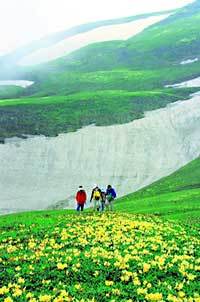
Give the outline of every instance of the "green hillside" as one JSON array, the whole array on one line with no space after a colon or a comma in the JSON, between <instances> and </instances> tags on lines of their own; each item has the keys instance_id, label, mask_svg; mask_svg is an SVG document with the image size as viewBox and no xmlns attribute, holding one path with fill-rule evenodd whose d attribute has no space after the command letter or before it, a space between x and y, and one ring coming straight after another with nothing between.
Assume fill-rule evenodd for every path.
<instances>
[{"instance_id":1,"label":"green hillside","mask_svg":"<svg viewBox=\"0 0 200 302\"><path fill-rule=\"evenodd\" d=\"M200 61L185 65L180 65L180 61L196 57L199 58L200 46L200 34L199 27L200 13L198 1L178 11L165 20L150 27L134 37L126 41L114 41L94 44L76 51L70 55L52 62L29 68L23 68L23 79L34 81L35 84L25 89L16 89L9 87L0 91L0 135L2 139L15 135L28 134L43 134L53 136L63 132L73 131L83 126L91 124L106 125L129 122L137 118L143 117L144 111L165 107L168 103L189 98L190 94L199 89L169 89L163 87L168 84L172 84L200 76Z\"/></svg>"},{"instance_id":2,"label":"green hillside","mask_svg":"<svg viewBox=\"0 0 200 302\"><path fill-rule=\"evenodd\" d=\"M184 65L173 67L172 66L156 69L145 69L147 70L139 69L135 70L125 69L116 69L109 71L77 72L65 72L51 73L46 75L46 81L43 80L44 75L39 73L33 80L37 83L29 87L23 92L28 96L38 96L61 95L66 95L82 91L116 90L124 89L122 90L132 91L156 89L163 89L164 85L178 82L200 76L200 62L196 62L188 66Z\"/></svg>"},{"instance_id":3,"label":"green hillside","mask_svg":"<svg viewBox=\"0 0 200 302\"><path fill-rule=\"evenodd\" d=\"M42 211L22 213L0 216L0 300L7 302L21 301L40 302L59 302L63 301L92 302L122 302L142 301L153 302L160 301L179 302L184 301L199 302L200 296L199 286L200 270L199 262L200 256L200 241L199 236L200 220L200 157L178 171L146 188L119 200L115 205L116 212L93 213L89 210L78 214L74 210Z\"/></svg>"},{"instance_id":4,"label":"green hillside","mask_svg":"<svg viewBox=\"0 0 200 302\"><path fill-rule=\"evenodd\" d=\"M121 124L129 122L134 119L138 119L144 117L144 112L164 107L170 102L175 102L179 100L187 99L190 92L196 91L196 89L183 89L176 92L172 89L165 89L161 90L156 90L131 92L124 90L107 90L83 92L65 96L32 97L0 100L0 135L1 139L16 136L21 136L29 134L37 135L42 134L48 136L55 136L61 133L74 131L90 124L94 124L98 126L106 126L116 124Z\"/></svg>"},{"instance_id":5,"label":"green hillside","mask_svg":"<svg viewBox=\"0 0 200 302\"><path fill-rule=\"evenodd\" d=\"M4 79L18 78L23 75L26 69L18 66L18 61L23 58L23 57L41 49L47 47L49 47L65 39L69 38L78 34L84 33L99 27L126 23L153 16L162 15L162 14L175 12L173 9L173 11L161 12L144 14L122 18L116 19L106 20L89 23L75 26L67 30L56 33L43 38L38 41L33 42L24 47L21 47L12 52L0 57L0 64L1 68L0 73L0 79L6 80Z\"/></svg>"},{"instance_id":6,"label":"green hillside","mask_svg":"<svg viewBox=\"0 0 200 302\"><path fill-rule=\"evenodd\" d=\"M15 98L20 97L22 96L24 92L24 88L15 86L6 86L0 85L0 100L4 98Z\"/></svg>"},{"instance_id":7,"label":"green hillside","mask_svg":"<svg viewBox=\"0 0 200 302\"><path fill-rule=\"evenodd\" d=\"M200 226L200 158L196 159L171 175L162 179L139 191L119 199L116 205L116 210L131 213L136 213L155 214L164 218L182 221Z\"/></svg>"},{"instance_id":8,"label":"green hillside","mask_svg":"<svg viewBox=\"0 0 200 302\"><path fill-rule=\"evenodd\" d=\"M103 70L111 70L120 68L137 69L169 67L175 68L183 59L188 58L199 57L200 33L199 29L200 7L200 3L199 0L182 9L165 20L149 27L141 33L126 41L116 41L93 44L76 51L64 58L59 59L41 66L36 67L36 69L41 70L46 69L52 72L63 71L79 71L83 72Z\"/></svg>"}]
</instances>

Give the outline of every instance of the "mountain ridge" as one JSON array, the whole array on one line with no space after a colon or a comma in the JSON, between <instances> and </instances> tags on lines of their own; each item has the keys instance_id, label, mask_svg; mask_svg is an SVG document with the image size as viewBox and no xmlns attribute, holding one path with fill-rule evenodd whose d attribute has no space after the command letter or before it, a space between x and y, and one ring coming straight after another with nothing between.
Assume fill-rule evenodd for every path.
<instances>
[{"instance_id":1,"label":"mountain ridge","mask_svg":"<svg viewBox=\"0 0 200 302\"><path fill-rule=\"evenodd\" d=\"M1 79L5 79L11 76L14 79L18 78L18 71L14 74L10 71L14 68L12 67L17 68L16 64L20 59L36 50L46 47L50 46L59 42L66 38L77 35L102 26L106 26L110 25L127 23L132 21L150 17L151 16L155 16L173 12L176 10L168 10L165 12L159 12L143 14L127 17L115 19L106 20L94 22L84 24L75 26L63 31L51 34L42 38L38 41L34 41L26 46L24 46L0 57L0 64L1 68L0 77Z\"/></svg>"}]
</instances>

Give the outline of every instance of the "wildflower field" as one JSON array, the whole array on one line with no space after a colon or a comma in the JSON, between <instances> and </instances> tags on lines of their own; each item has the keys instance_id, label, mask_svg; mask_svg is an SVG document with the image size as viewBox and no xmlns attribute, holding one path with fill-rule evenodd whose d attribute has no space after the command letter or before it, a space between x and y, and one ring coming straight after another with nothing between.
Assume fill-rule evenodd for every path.
<instances>
[{"instance_id":1,"label":"wildflower field","mask_svg":"<svg viewBox=\"0 0 200 302\"><path fill-rule=\"evenodd\" d=\"M41 302L82 301L110 302L121 301L131 302L138 301L149 301L200 302L200 239L196 230L191 228L187 228L177 224L163 221L153 216L146 216L126 214L107 213L103 214L81 213L80 215L65 211L46 211L35 213L25 213L0 217L0 301L8 302L17 301Z\"/></svg>"}]
</instances>

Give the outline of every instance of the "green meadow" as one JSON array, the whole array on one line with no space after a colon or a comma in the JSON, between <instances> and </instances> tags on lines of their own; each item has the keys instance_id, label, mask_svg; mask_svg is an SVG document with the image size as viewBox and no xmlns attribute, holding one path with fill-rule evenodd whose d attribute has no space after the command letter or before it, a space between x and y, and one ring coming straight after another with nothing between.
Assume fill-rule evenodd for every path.
<instances>
[{"instance_id":1,"label":"green meadow","mask_svg":"<svg viewBox=\"0 0 200 302\"><path fill-rule=\"evenodd\" d=\"M0 302L150 302L200 302L200 159L199 157L174 173L138 191L115 200L113 212L94 212L90 209L79 214L74 210L50 210L26 212L0 216ZM54 136L64 132L70 132L91 124L102 125L122 124L144 117L145 112L161 108L179 100L186 100L200 88L175 89L163 87L168 84L172 84L200 76L200 63L196 62L188 65L180 65L181 60L199 58L200 45L199 14L200 2L196 1L190 5L175 12L167 19L147 29L140 34L126 41L116 41L94 44L77 51L65 58L31 68L17 68L16 78L34 81L34 85L25 89L13 87L0 87L0 139L27 134ZM61 41L64 33L52 36L52 41ZM89 28L79 27L76 32L83 32ZM95 22L90 28L99 27ZM51 39L44 42L51 46ZM32 45L32 50L38 47ZM115 22L110 19L109 24Z\"/></svg>"},{"instance_id":2,"label":"green meadow","mask_svg":"<svg viewBox=\"0 0 200 302\"><path fill-rule=\"evenodd\" d=\"M199 199L200 195L199 170L200 162L198 158L175 173L137 192L115 201L115 212L94 213L90 210L82 213L77 213L73 210L41 211L5 215L0 217L0 301L10 302L15 301L28 301L32 302L43 301L50 302L75 301L80 302L149 301L200 302L200 240L199 235L200 223L199 219L200 207Z\"/></svg>"},{"instance_id":3,"label":"green meadow","mask_svg":"<svg viewBox=\"0 0 200 302\"><path fill-rule=\"evenodd\" d=\"M2 139L15 136L19 136L29 134L37 135L42 134L48 136L55 136L61 133L75 131L86 125L94 124L98 126L118 124L126 123L144 117L144 112L157 109L164 107L170 102L175 102L179 100L184 100L188 99L191 92L197 91L197 88L177 89L167 89L140 91L112 90L82 92L64 96L28 97L24 98L0 100L0 136Z\"/></svg>"}]
</instances>

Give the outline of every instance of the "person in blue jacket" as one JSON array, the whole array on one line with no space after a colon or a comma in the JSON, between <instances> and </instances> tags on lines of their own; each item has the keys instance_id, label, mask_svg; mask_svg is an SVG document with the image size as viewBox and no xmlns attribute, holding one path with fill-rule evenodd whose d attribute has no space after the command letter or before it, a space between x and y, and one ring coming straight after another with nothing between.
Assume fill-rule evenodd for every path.
<instances>
[{"instance_id":1,"label":"person in blue jacket","mask_svg":"<svg viewBox=\"0 0 200 302\"><path fill-rule=\"evenodd\" d=\"M114 189L111 185L109 185L107 186L106 195L108 210L109 208L112 212L113 208L113 204L114 200L116 197L116 193Z\"/></svg>"}]
</instances>

